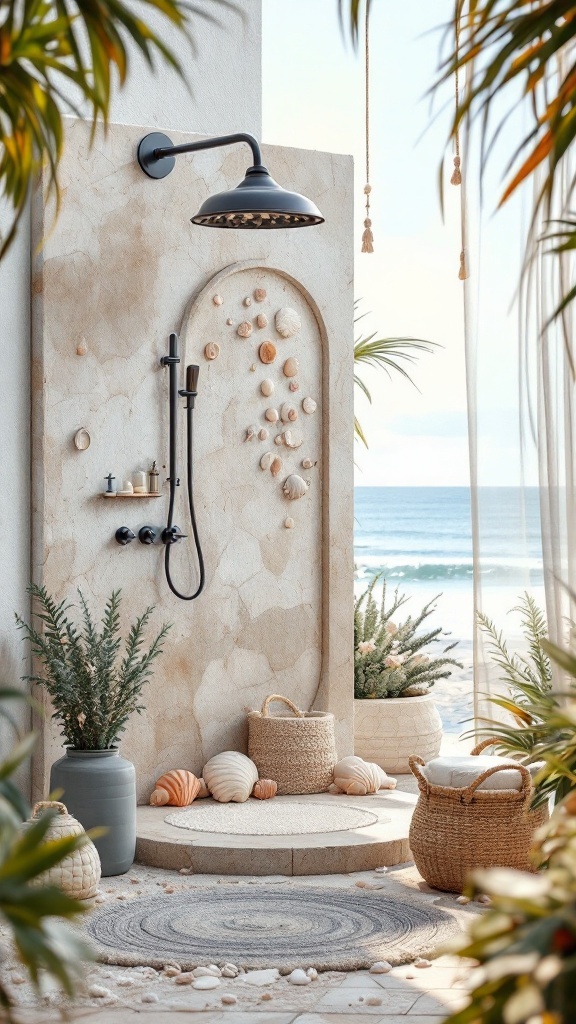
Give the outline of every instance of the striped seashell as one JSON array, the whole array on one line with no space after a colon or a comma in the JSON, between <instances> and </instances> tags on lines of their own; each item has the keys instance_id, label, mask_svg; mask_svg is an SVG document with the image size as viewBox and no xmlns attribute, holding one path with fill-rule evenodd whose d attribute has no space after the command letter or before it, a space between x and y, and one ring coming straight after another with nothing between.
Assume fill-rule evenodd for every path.
<instances>
[{"instance_id":1,"label":"striped seashell","mask_svg":"<svg viewBox=\"0 0 576 1024\"><path fill-rule=\"evenodd\" d=\"M203 776L213 798L220 802L243 802L248 799L258 779L258 772L254 763L247 756L236 751L225 751L211 758L204 767Z\"/></svg>"},{"instance_id":2,"label":"striped seashell","mask_svg":"<svg viewBox=\"0 0 576 1024\"><path fill-rule=\"evenodd\" d=\"M183 807L191 804L199 793L201 788L198 778L188 770L176 769L166 773L157 780L154 790L150 798L150 805L155 806L162 806L166 805Z\"/></svg>"},{"instance_id":3,"label":"striped seashell","mask_svg":"<svg viewBox=\"0 0 576 1024\"><path fill-rule=\"evenodd\" d=\"M277 332L284 338L289 338L296 334L301 329L301 322L299 314L293 309L289 307L283 307L277 311L275 318L275 324Z\"/></svg>"},{"instance_id":4,"label":"striped seashell","mask_svg":"<svg viewBox=\"0 0 576 1024\"><path fill-rule=\"evenodd\" d=\"M388 776L377 764L365 761L359 757L351 755L341 760L334 766L334 784L343 792L349 795L362 796L375 793L380 789L392 789L396 787L396 780Z\"/></svg>"},{"instance_id":5,"label":"striped seashell","mask_svg":"<svg viewBox=\"0 0 576 1024\"><path fill-rule=\"evenodd\" d=\"M255 784L252 795L256 798L262 800L273 798L276 795L278 787L275 781L268 779L259 779Z\"/></svg>"}]
</instances>

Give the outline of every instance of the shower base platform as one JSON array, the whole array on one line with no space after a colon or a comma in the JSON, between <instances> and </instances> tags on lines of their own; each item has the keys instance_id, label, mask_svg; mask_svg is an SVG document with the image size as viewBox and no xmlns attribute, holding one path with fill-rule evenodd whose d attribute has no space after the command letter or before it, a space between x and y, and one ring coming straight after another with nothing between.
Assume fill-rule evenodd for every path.
<instances>
[{"instance_id":1,"label":"shower base platform","mask_svg":"<svg viewBox=\"0 0 576 1024\"><path fill-rule=\"evenodd\" d=\"M382 866L392 866L410 860L408 832L417 797L413 792L403 791L403 782L410 789L413 778L398 778L399 788L367 797L334 796L327 794L293 797L275 797L273 803L280 810L283 803L287 810L294 802L320 804L327 808L358 808L368 813L373 820L366 826L310 834L268 835L245 835L189 830L169 824L164 820L176 808L140 806L137 811L136 862L166 869L188 868L194 873L229 875L310 875L346 873L369 870ZM207 805L213 801L203 800L200 805Z\"/></svg>"}]
</instances>

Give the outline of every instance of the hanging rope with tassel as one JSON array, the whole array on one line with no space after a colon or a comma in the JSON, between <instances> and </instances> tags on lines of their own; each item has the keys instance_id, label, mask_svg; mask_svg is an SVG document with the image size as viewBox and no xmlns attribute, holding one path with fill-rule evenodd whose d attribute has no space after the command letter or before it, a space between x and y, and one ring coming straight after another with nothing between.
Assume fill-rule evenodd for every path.
<instances>
[{"instance_id":1,"label":"hanging rope with tassel","mask_svg":"<svg viewBox=\"0 0 576 1024\"><path fill-rule=\"evenodd\" d=\"M370 195L372 189L370 183L370 143L369 100L370 96L369 91L369 9L370 5L366 2L365 21L365 148L366 170L366 183L364 187L366 214L364 221L364 231L362 237L361 253L374 253L373 244L372 221L370 215Z\"/></svg>"},{"instance_id":2,"label":"hanging rope with tassel","mask_svg":"<svg viewBox=\"0 0 576 1024\"><path fill-rule=\"evenodd\" d=\"M453 186L462 186L461 154L460 147L460 130L458 120L460 107L459 70L461 15L462 9L458 0L456 0L455 13L455 58L456 62L455 73L455 102L456 128L454 146L454 155L453 159L454 167L450 181ZM468 279L469 275L466 246L465 211L465 199L462 195L462 210L461 214L462 222L462 246L461 250L458 276L459 280L464 281Z\"/></svg>"}]
</instances>

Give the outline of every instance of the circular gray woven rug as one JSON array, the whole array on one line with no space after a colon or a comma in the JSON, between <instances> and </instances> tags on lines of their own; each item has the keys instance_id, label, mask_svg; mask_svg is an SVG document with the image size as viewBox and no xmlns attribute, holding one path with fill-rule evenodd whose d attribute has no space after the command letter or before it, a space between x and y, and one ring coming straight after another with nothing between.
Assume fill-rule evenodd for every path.
<instances>
[{"instance_id":1,"label":"circular gray woven rug","mask_svg":"<svg viewBox=\"0 0 576 1024\"><path fill-rule=\"evenodd\" d=\"M445 911L417 898L399 897L382 891L315 889L308 886L281 887L266 885L257 888L196 890L187 893L153 896L104 907L91 914L84 926L97 947L99 960L124 966L150 966L159 968L172 961L186 970L210 963L231 962L248 969L277 967L283 974L299 966L313 966L320 970L350 970L366 968L379 959L398 964L431 954L438 945L453 937L459 930L455 919Z\"/></svg>"},{"instance_id":2,"label":"circular gray woven rug","mask_svg":"<svg viewBox=\"0 0 576 1024\"><path fill-rule=\"evenodd\" d=\"M174 826L196 831L234 835L261 835L265 836L315 834L351 830L375 824L379 820L377 815L357 807L294 800L284 796L281 801L262 801L250 799L244 803L219 803L212 801L193 804L185 810L172 812L166 816L165 821Z\"/></svg>"}]
</instances>

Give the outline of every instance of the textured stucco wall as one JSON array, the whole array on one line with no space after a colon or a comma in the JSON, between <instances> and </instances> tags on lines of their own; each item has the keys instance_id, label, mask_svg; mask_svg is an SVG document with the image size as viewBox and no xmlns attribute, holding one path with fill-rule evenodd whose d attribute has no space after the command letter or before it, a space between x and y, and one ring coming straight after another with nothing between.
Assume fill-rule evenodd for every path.
<instances>
[{"instance_id":1,"label":"textured stucco wall","mask_svg":"<svg viewBox=\"0 0 576 1024\"><path fill-rule=\"evenodd\" d=\"M172 174L162 182L147 180L134 162L134 147L143 130L115 125L89 154L87 126L78 121L69 126L67 155L62 170L65 197L60 219L35 262L33 287L34 385L33 491L34 495L34 576L56 594L71 596L78 585L99 608L114 587L123 587L125 624L146 604L155 604L154 623L173 622L170 640L145 695L147 713L134 719L122 741L122 751L137 764L140 799L146 799L158 773L174 766L199 771L212 753L244 742L244 705L259 706L267 692L284 692L301 704L335 711L340 756L352 752L352 315L352 158L266 146L263 157L278 181L315 199L327 219L320 227L286 231L227 231L197 228L188 219L206 196L240 181L248 161L244 146L180 157ZM112 538L117 526L163 525L167 498L145 502L102 499L103 478L110 469L117 477L167 456L166 372L158 364L173 329L182 330L182 362L200 361L201 377L197 411L196 485L199 525L204 542L208 580L206 592L193 604L178 601L169 591L162 574L162 549L133 544L121 549ZM319 460L308 494L298 502L286 501L277 482L265 477L257 462L271 442L243 442L244 429L253 422L263 426L266 403L257 390L263 376L276 379L276 406L291 396L280 366L290 354L300 359L298 400L313 394L320 408L311 420L301 413L294 432L305 435L306 453ZM242 306L243 298L262 285L271 293L263 307L271 323L261 336L275 339L278 361L268 368L258 362L258 335L243 341L223 319L253 319L259 310ZM298 337L283 341L274 329L273 313L284 303L298 309L304 322ZM52 731L46 730L34 774L39 793L60 746ZM50 221L38 194L34 212L34 238L39 239ZM71 438L81 425L92 432L89 451L75 452ZM212 302L214 288L201 292L219 270L224 274L217 286L225 301L220 314ZM174 551L175 574L188 586L185 547ZM207 340L221 344L221 357L210 366L202 357ZM278 448L286 462L281 478L298 469L299 454ZM286 514L296 519L293 531L282 526ZM177 522L185 519L182 492ZM191 137L174 132L176 144Z\"/></svg>"},{"instance_id":2,"label":"textured stucco wall","mask_svg":"<svg viewBox=\"0 0 576 1024\"><path fill-rule=\"evenodd\" d=\"M113 102L112 119L121 123L211 133L245 130L261 136L261 0L234 0L238 14L212 0L197 0L196 4L214 19L200 18L194 21L195 53L166 24L157 24L164 37L177 51L191 91L173 73L161 68L154 75L137 54L133 55L129 83ZM0 506L0 526L5 539L0 592L0 669L12 682L28 668L22 660L22 645L14 628L13 611L27 612L26 587L30 579L30 455L29 432L30 410L30 218L25 217L9 256L0 263L0 348L2 395L0 406L0 472L4 490ZM5 749L10 739L0 720L0 750ZM30 721L26 709L15 711L23 728Z\"/></svg>"}]
</instances>

